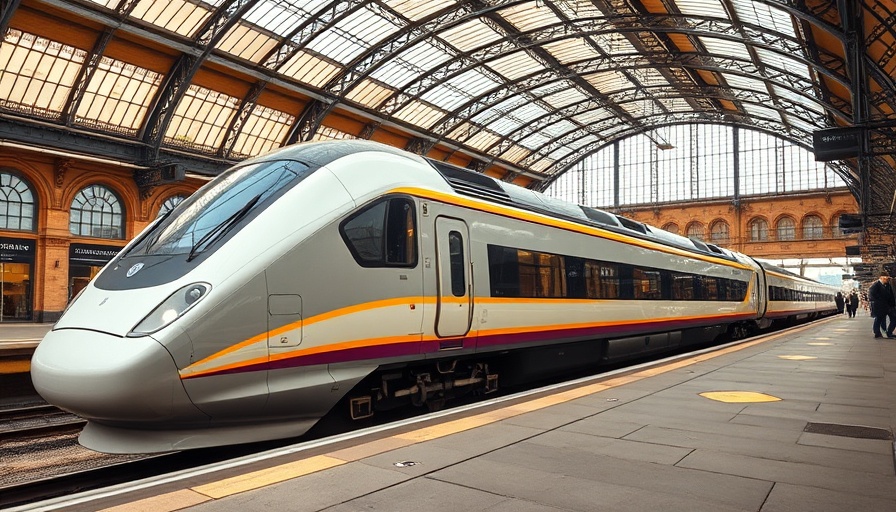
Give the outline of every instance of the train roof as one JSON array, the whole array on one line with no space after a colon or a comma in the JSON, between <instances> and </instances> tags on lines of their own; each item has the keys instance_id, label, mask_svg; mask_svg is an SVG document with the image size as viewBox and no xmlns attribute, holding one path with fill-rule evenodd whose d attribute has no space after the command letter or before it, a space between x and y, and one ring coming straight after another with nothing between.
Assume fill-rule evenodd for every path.
<instances>
[{"instance_id":1,"label":"train roof","mask_svg":"<svg viewBox=\"0 0 896 512\"><path fill-rule=\"evenodd\" d=\"M834 286L805 277L785 269L764 261L756 260L763 269L787 276L797 280L807 281L816 284L834 287Z\"/></svg>"},{"instance_id":2,"label":"train roof","mask_svg":"<svg viewBox=\"0 0 896 512\"><path fill-rule=\"evenodd\" d=\"M310 142L291 145L245 162L246 164L261 160L278 159L294 159L316 167L326 165L340 158L365 151L379 151L423 162L428 162L445 180L456 193L514 207L645 240L703 255L738 261L731 251L699 240L682 236L602 210L549 197L543 194L509 183L505 183L483 174L448 163L421 156L390 146L372 141L351 139L347 140Z\"/></svg>"},{"instance_id":3,"label":"train roof","mask_svg":"<svg viewBox=\"0 0 896 512\"><path fill-rule=\"evenodd\" d=\"M605 211L552 198L540 193L515 185L501 182L489 176L443 162L427 158L425 159L441 174L456 193L503 204L622 234L701 254L737 261L732 252L714 245L698 240L682 236L630 219Z\"/></svg>"}]
</instances>

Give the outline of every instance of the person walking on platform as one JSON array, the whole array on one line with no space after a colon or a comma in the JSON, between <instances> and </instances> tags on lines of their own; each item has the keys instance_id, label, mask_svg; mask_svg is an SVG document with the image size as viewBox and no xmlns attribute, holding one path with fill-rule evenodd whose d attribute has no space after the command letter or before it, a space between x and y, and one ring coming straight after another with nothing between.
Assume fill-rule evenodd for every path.
<instances>
[{"instance_id":1,"label":"person walking on platform","mask_svg":"<svg viewBox=\"0 0 896 512\"><path fill-rule=\"evenodd\" d=\"M838 291L835 297L835 303L837 310L838 314L842 314L844 310L844 298L841 292Z\"/></svg>"},{"instance_id":2,"label":"person walking on platform","mask_svg":"<svg viewBox=\"0 0 896 512\"><path fill-rule=\"evenodd\" d=\"M888 338L896 338L893 334L893 331L896 326L896 318L891 317L891 311L896 312L896 298L889 284L890 277L888 272L883 271L880 275L879 279L872 284L868 291L868 296L871 303L871 312L874 319L872 328L875 338L883 338L882 329L885 331Z\"/></svg>"},{"instance_id":3,"label":"person walking on platform","mask_svg":"<svg viewBox=\"0 0 896 512\"><path fill-rule=\"evenodd\" d=\"M853 290L848 296L848 301L849 307L848 312L850 318L854 318L858 309L859 305L859 299L858 294Z\"/></svg>"}]
</instances>

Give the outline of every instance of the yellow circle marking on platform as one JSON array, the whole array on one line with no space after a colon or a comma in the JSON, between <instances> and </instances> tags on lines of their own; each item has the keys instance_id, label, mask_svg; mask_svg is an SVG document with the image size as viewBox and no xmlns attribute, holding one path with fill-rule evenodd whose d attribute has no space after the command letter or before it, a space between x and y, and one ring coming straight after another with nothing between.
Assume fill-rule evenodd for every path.
<instances>
[{"instance_id":1,"label":"yellow circle marking on platform","mask_svg":"<svg viewBox=\"0 0 896 512\"><path fill-rule=\"evenodd\" d=\"M782 359L798 361L809 360L817 359L817 357L815 356L792 355L791 355L784 355L780 356L777 356Z\"/></svg>"},{"instance_id":2,"label":"yellow circle marking on platform","mask_svg":"<svg viewBox=\"0 0 896 512\"><path fill-rule=\"evenodd\" d=\"M762 393L745 391L721 391L717 392L709 392L699 393L699 395L712 400L728 403L756 403L781 401L782 399L774 396Z\"/></svg>"},{"instance_id":3,"label":"yellow circle marking on platform","mask_svg":"<svg viewBox=\"0 0 896 512\"><path fill-rule=\"evenodd\" d=\"M810 342L806 344L808 345L815 346L829 346L833 345L833 343L823 342Z\"/></svg>"}]
</instances>

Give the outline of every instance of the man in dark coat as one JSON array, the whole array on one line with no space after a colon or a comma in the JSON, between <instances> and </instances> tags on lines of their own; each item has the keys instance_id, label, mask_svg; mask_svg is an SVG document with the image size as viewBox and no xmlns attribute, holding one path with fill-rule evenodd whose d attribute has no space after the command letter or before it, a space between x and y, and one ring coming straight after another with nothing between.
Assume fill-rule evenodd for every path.
<instances>
[{"instance_id":1,"label":"man in dark coat","mask_svg":"<svg viewBox=\"0 0 896 512\"><path fill-rule=\"evenodd\" d=\"M855 318L857 310L859 306L859 299L858 295L854 290L847 296L847 301L849 305L849 310L848 308L850 318Z\"/></svg>"},{"instance_id":2,"label":"man in dark coat","mask_svg":"<svg viewBox=\"0 0 896 512\"><path fill-rule=\"evenodd\" d=\"M872 327L875 338L883 338L881 330L884 329L888 338L896 338L893 334L894 329L896 329L896 318L890 317L890 312L896 308L896 298L889 284L890 277L887 271L883 271L877 281L870 286L868 293L869 300L871 304L871 311L874 318L873 327ZM886 322L889 316L889 328Z\"/></svg>"}]
</instances>

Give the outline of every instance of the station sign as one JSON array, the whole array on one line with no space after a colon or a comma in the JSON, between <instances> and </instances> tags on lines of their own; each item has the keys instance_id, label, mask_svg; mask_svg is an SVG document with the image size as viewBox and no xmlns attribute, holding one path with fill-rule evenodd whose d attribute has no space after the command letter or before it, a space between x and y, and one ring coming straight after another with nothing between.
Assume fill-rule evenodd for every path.
<instances>
[{"instance_id":1,"label":"station sign","mask_svg":"<svg viewBox=\"0 0 896 512\"><path fill-rule=\"evenodd\" d=\"M79 244L74 243L70 244L69 257L70 264L76 265L103 266L110 261L121 251L122 247L118 246L114 246L87 244Z\"/></svg>"},{"instance_id":2,"label":"station sign","mask_svg":"<svg viewBox=\"0 0 896 512\"><path fill-rule=\"evenodd\" d=\"M16 262L33 263L35 252L35 240L0 237L0 262Z\"/></svg>"},{"instance_id":3,"label":"station sign","mask_svg":"<svg viewBox=\"0 0 896 512\"><path fill-rule=\"evenodd\" d=\"M849 127L845 128L834 128L815 131L813 134L813 149L816 161L824 162L857 157L861 149L864 136L864 129L859 127Z\"/></svg>"}]
</instances>

